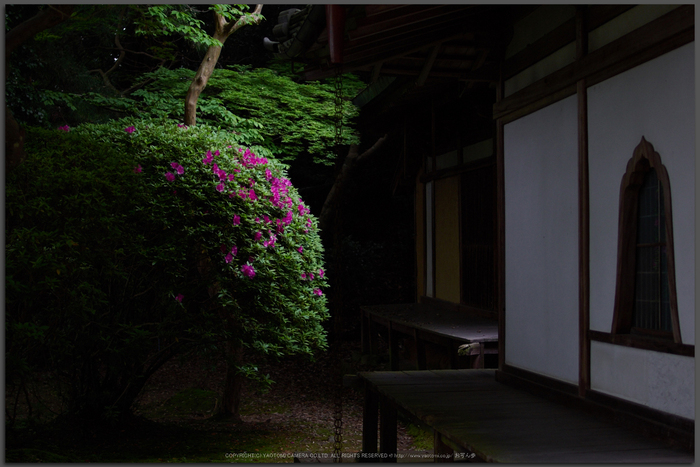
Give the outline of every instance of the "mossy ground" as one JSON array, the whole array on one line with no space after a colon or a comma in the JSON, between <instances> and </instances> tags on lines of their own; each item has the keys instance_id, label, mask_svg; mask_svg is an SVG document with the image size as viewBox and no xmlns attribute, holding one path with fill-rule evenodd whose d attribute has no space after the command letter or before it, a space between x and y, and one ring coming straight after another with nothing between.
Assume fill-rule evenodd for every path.
<instances>
[{"instance_id":1,"label":"mossy ground","mask_svg":"<svg viewBox=\"0 0 700 467\"><path fill-rule=\"evenodd\" d=\"M291 359L265 369L277 383L267 392L259 392L253 387L245 388L241 412L242 424L216 416L225 372L221 365L206 366L200 361L171 361L154 376L141 396L133 419L118 428L102 427L93 431L78 432L49 424L16 423L18 427L6 441L5 462L98 462L103 463L164 462L187 463L227 462L250 463L292 463L294 452L329 453L333 451L335 391L330 376L333 372L332 358L328 357L313 362ZM343 392L343 452L359 452L361 447L362 393L346 388ZM428 450L432 448L432 435L416 426L399 423L399 450Z\"/></svg>"}]
</instances>

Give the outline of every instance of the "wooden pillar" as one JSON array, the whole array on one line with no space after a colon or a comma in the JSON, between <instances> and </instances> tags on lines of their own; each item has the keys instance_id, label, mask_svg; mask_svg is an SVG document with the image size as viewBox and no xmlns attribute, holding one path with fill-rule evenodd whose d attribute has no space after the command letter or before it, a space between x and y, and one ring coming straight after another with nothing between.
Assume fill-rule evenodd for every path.
<instances>
[{"instance_id":1,"label":"wooden pillar","mask_svg":"<svg viewBox=\"0 0 700 467\"><path fill-rule=\"evenodd\" d=\"M386 396L380 396L380 428L379 451L382 455L380 462L397 462L397 410Z\"/></svg>"},{"instance_id":2,"label":"wooden pillar","mask_svg":"<svg viewBox=\"0 0 700 467\"><path fill-rule=\"evenodd\" d=\"M434 462L453 462L454 458L454 451L451 447L444 443L442 436L438 431L434 430Z\"/></svg>"},{"instance_id":3,"label":"wooden pillar","mask_svg":"<svg viewBox=\"0 0 700 467\"><path fill-rule=\"evenodd\" d=\"M584 397L590 388L590 340L589 336L590 316L590 228L589 201L588 140L587 84L585 77L577 82L578 116L578 154L579 234L579 396ZM586 19L588 9L584 6L577 6L576 15L576 55L577 61L583 59L587 53L588 45L588 37Z\"/></svg>"},{"instance_id":4,"label":"wooden pillar","mask_svg":"<svg viewBox=\"0 0 700 467\"><path fill-rule=\"evenodd\" d=\"M496 305L498 316L498 370L503 371L505 366L506 344L505 319L506 319L505 302L505 270L506 266L505 259L505 198L504 153L504 125L503 120L499 118L496 122L496 134L497 184L497 249L496 258L497 284ZM501 74L497 88L497 103L503 99L504 95L504 81L501 69Z\"/></svg>"}]
</instances>

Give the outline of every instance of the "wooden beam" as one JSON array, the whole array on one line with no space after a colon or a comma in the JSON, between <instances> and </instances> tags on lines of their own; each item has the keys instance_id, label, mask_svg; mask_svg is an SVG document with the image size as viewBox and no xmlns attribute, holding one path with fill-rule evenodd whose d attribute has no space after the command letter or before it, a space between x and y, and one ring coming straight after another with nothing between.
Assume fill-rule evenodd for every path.
<instances>
[{"instance_id":1,"label":"wooden beam","mask_svg":"<svg viewBox=\"0 0 700 467\"><path fill-rule=\"evenodd\" d=\"M550 55L576 39L576 18L572 18L508 59L504 62L504 78L508 79ZM595 5L588 8L588 23L586 32L594 29L632 8L635 5Z\"/></svg>"},{"instance_id":2,"label":"wooden beam","mask_svg":"<svg viewBox=\"0 0 700 467\"><path fill-rule=\"evenodd\" d=\"M593 330L589 330L590 339L595 341L647 350L652 350L658 352L685 356L694 357L694 345L682 344L660 339L653 339L637 336L630 334L614 334Z\"/></svg>"},{"instance_id":3,"label":"wooden beam","mask_svg":"<svg viewBox=\"0 0 700 467\"><path fill-rule=\"evenodd\" d=\"M556 95L559 99L567 97L575 93L577 81L588 77L589 86L608 78L694 40L694 6L682 6L591 53L582 59L555 72L495 104L494 109L494 118L498 119Z\"/></svg>"},{"instance_id":4,"label":"wooden beam","mask_svg":"<svg viewBox=\"0 0 700 467\"><path fill-rule=\"evenodd\" d=\"M474 12L474 6L436 5L409 5L401 10L404 14L398 14L399 10L392 10L386 13L367 17L358 21L358 27L348 33L350 39L353 40L360 37L370 36L379 33L385 33L397 29L404 29L408 26L412 26L417 24L428 23L445 18L449 19L462 15L465 11L472 15Z\"/></svg>"},{"instance_id":5,"label":"wooden beam","mask_svg":"<svg viewBox=\"0 0 700 467\"><path fill-rule=\"evenodd\" d=\"M422 86L425 82L435 61L442 46L442 42L433 46L429 55L426 59L424 64L416 81L416 86Z\"/></svg>"}]
</instances>

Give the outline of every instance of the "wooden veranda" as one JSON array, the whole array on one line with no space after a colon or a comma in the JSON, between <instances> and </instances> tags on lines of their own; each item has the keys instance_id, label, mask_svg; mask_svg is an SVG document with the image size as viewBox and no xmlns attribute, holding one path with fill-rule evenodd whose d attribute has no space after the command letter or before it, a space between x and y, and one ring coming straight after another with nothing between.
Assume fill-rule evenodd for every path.
<instances>
[{"instance_id":1,"label":"wooden veranda","mask_svg":"<svg viewBox=\"0 0 700 467\"><path fill-rule=\"evenodd\" d=\"M359 374L365 385L365 402L363 428L363 450L359 460L370 462L396 462L397 430L397 411L404 411L432 428L435 435L435 461L464 460L515 463L693 463L693 453L645 436L615 423L607 418L564 405L496 381L495 370L462 370L368 372Z\"/></svg>"}]
</instances>

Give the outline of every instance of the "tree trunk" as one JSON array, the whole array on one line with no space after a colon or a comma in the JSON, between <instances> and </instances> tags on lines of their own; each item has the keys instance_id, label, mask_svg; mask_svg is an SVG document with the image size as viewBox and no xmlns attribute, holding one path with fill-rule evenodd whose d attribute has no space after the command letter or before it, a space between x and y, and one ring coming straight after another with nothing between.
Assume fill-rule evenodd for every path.
<instances>
[{"instance_id":1,"label":"tree trunk","mask_svg":"<svg viewBox=\"0 0 700 467\"><path fill-rule=\"evenodd\" d=\"M188 126L192 126L196 124L196 108L199 96L206 86L210 77L214 70L220 54L222 47L210 46L190 86L185 99L185 110L184 123ZM215 33L213 37L223 43L227 37L221 37Z\"/></svg>"},{"instance_id":2,"label":"tree trunk","mask_svg":"<svg viewBox=\"0 0 700 467\"><path fill-rule=\"evenodd\" d=\"M70 18L73 9L73 5L48 5L47 8L41 11L36 15L20 24L7 33L5 39L5 57L8 58L11 52L25 41L34 37L37 33L56 25Z\"/></svg>"},{"instance_id":3,"label":"tree trunk","mask_svg":"<svg viewBox=\"0 0 700 467\"><path fill-rule=\"evenodd\" d=\"M7 33L5 39L5 51L6 63L13 51L24 42L44 30L60 23L69 18L73 9L73 5L48 5L46 8L33 17L17 26ZM14 118L8 106L6 104L5 125L5 169L7 174L22 163L26 157L24 146L25 131L21 128ZM5 75L7 80L8 68L6 67Z\"/></svg>"},{"instance_id":4,"label":"tree trunk","mask_svg":"<svg viewBox=\"0 0 700 467\"><path fill-rule=\"evenodd\" d=\"M210 46L190 86L185 99L185 110L184 121L185 125L191 126L196 124L196 109L198 99L201 93L205 88L214 70L222 49L224 43L229 36L246 24L241 18L235 23L228 23L219 13L214 13L215 17L215 31L212 37L220 42L222 46ZM257 24L261 18L259 15L262 10L262 4L258 4L252 15L258 15L254 23Z\"/></svg>"},{"instance_id":5,"label":"tree trunk","mask_svg":"<svg viewBox=\"0 0 700 467\"><path fill-rule=\"evenodd\" d=\"M21 128L14 118L8 106L6 106L5 122L5 171L8 173L22 163L26 157L24 146L25 130Z\"/></svg>"},{"instance_id":6,"label":"tree trunk","mask_svg":"<svg viewBox=\"0 0 700 467\"><path fill-rule=\"evenodd\" d=\"M227 371L225 385L220 414L237 422L241 421L240 415L241 397L242 389L244 378L238 371L239 366L243 360L243 346L239 343L227 342L226 347L226 353Z\"/></svg>"}]
</instances>

